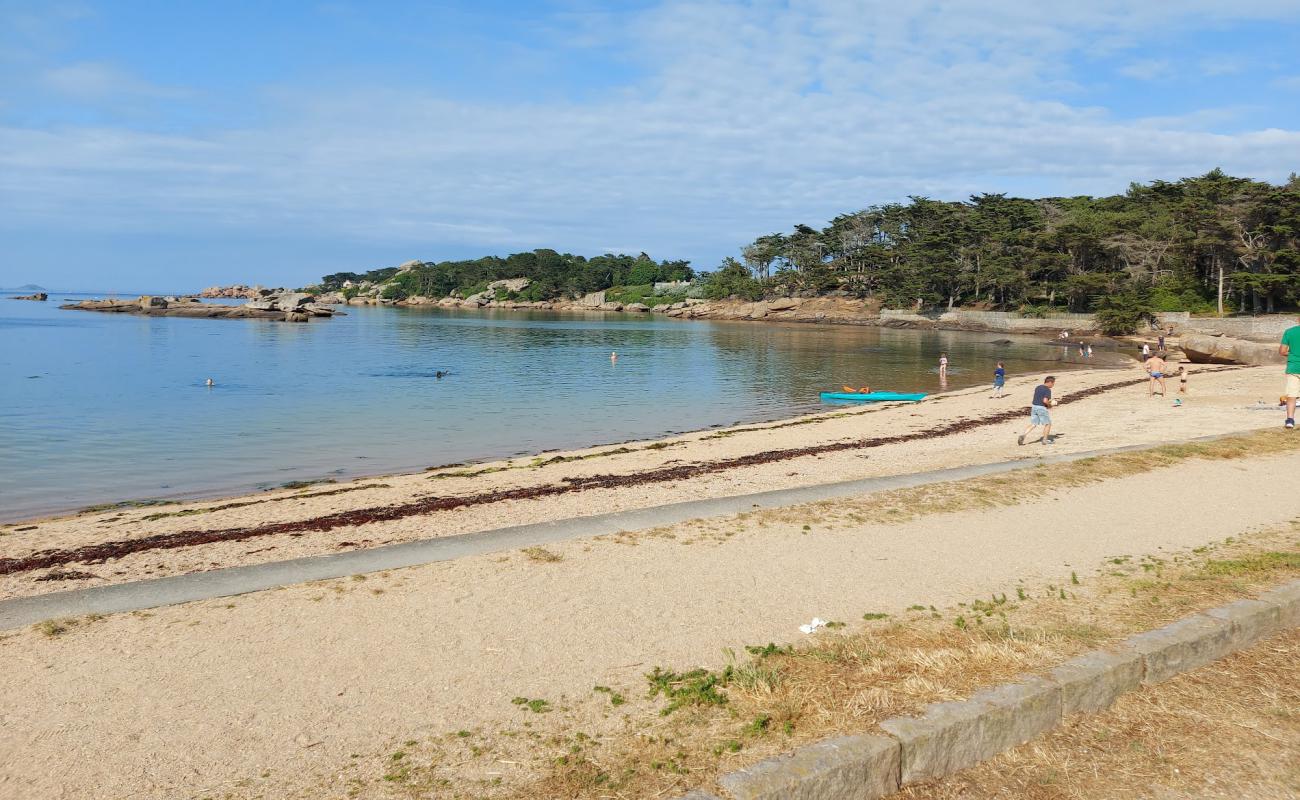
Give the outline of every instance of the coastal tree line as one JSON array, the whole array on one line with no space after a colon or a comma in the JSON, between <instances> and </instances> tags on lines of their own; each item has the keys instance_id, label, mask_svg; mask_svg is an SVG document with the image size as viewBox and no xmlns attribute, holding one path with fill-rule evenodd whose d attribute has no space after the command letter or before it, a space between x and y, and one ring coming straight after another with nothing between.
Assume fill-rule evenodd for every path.
<instances>
[{"instance_id":1,"label":"coastal tree line","mask_svg":"<svg viewBox=\"0 0 1300 800\"><path fill-rule=\"evenodd\" d=\"M347 281L380 283L387 297L464 295L496 279L526 277L533 281L521 299L548 300L614 288L641 287L660 281L701 280L706 297L756 299L775 296L837 294L876 299L889 308L984 308L1042 313L1046 309L1102 312L1134 319L1158 310L1268 312L1300 305L1300 177L1293 174L1283 186L1228 175L1217 169L1198 177L1131 185L1124 194L1030 199L983 193L959 202L912 196L907 202L879 204L835 217L824 229L798 224L790 232L761 235L715 269L697 276L687 261L655 261L648 256L606 255L590 258L544 250L474 260L425 263L399 273L395 268L324 276L322 288L337 290Z\"/></svg>"},{"instance_id":2,"label":"coastal tree line","mask_svg":"<svg viewBox=\"0 0 1300 800\"><path fill-rule=\"evenodd\" d=\"M1283 186L1229 176L1216 169L1199 177L1132 185L1123 195L1027 199L984 193L956 203L913 196L908 202L883 204L839 216L823 229L797 224L792 232L764 235L742 248L740 261L729 260L720 271L737 294L753 296L775 293L846 291L856 296L877 298L890 308L974 306L1010 310L1039 305L1083 312L1126 302L1166 310L1265 312L1300 302L1300 177L1294 176Z\"/></svg>"},{"instance_id":3,"label":"coastal tree line","mask_svg":"<svg viewBox=\"0 0 1300 800\"><path fill-rule=\"evenodd\" d=\"M616 287L649 286L657 282L690 281L697 275L687 260L656 261L644 253L637 255L602 255L591 258L547 249L540 249L502 257L492 256L471 260L417 263L408 269L386 268L363 273L343 272L323 276L320 289L345 293L364 282L382 285L382 296L389 299L403 299L414 296L439 298L457 294L463 297L480 292L492 281L524 277L530 280L529 286L517 295L517 299L533 301L578 297L587 293Z\"/></svg>"}]
</instances>

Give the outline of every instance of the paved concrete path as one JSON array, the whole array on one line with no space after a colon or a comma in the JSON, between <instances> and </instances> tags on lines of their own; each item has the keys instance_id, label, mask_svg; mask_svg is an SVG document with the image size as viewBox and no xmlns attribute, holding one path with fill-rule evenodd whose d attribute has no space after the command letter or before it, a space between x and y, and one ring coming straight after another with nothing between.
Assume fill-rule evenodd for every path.
<instances>
[{"instance_id":1,"label":"paved concrete path","mask_svg":"<svg viewBox=\"0 0 1300 800\"><path fill-rule=\"evenodd\" d=\"M711 499L689 501L641 509L448 536L357 550L110 585L70 590L0 601L0 630L17 628L55 618L126 612L266 590L282 586L431 563L498 551L519 549L564 540L640 530L692 520L800 504L1003 473L1044 464L1064 463L1101 455L1146 449L1157 445L1142 445L967 466L912 474L879 477ZM1199 441L1220 438L1216 436L1190 440Z\"/></svg>"}]
</instances>

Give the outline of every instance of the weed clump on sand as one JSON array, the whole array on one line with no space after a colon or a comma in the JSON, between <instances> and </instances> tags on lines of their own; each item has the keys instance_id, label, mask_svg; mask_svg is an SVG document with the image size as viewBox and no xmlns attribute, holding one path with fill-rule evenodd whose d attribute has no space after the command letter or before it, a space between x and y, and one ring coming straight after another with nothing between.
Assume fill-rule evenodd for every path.
<instances>
[{"instance_id":1,"label":"weed clump on sand","mask_svg":"<svg viewBox=\"0 0 1300 800\"><path fill-rule=\"evenodd\" d=\"M51 638L60 636L71 630L75 626L76 621L72 619L62 619L60 620L47 620L37 624L36 629L45 636Z\"/></svg>"},{"instance_id":2,"label":"weed clump on sand","mask_svg":"<svg viewBox=\"0 0 1300 800\"><path fill-rule=\"evenodd\" d=\"M626 703L626 698L621 694L613 690L609 687L597 685L593 689L595 692L607 694L609 697L610 705L615 707L620 706Z\"/></svg>"},{"instance_id":3,"label":"weed clump on sand","mask_svg":"<svg viewBox=\"0 0 1300 800\"><path fill-rule=\"evenodd\" d=\"M548 713L553 710L548 700L538 698L532 699L520 696L517 696L512 699L512 703L526 708L534 713L540 714L544 713Z\"/></svg>"},{"instance_id":4,"label":"weed clump on sand","mask_svg":"<svg viewBox=\"0 0 1300 800\"><path fill-rule=\"evenodd\" d=\"M749 654L758 658L762 658L775 655L785 655L793 652L793 646L779 646L773 643L759 646L751 645L744 647Z\"/></svg>"},{"instance_id":5,"label":"weed clump on sand","mask_svg":"<svg viewBox=\"0 0 1300 800\"><path fill-rule=\"evenodd\" d=\"M540 546L527 547L522 551L528 559L536 562L549 563L559 562L563 560L563 556Z\"/></svg>"},{"instance_id":6,"label":"weed clump on sand","mask_svg":"<svg viewBox=\"0 0 1300 800\"><path fill-rule=\"evenodd\" d=\"M700 706L725 705L729 700L723 692L733 678L734 667L730 664L719 673L701 668L682 673L656 667L646 676L650 686L648 696L652 698L662 695L669 702L660 712L664 717L685 706Z\"/></svg>"}]
</instances>

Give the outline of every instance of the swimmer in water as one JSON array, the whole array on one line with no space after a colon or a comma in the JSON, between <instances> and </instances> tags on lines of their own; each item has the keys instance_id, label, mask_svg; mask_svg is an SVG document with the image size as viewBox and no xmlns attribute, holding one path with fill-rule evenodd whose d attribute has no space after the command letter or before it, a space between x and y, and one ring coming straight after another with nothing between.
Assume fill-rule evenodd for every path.
<instances>
[{"instance_id":1,"label":"swimmer in water","mask_svg":"<svg viewBox=\"0 0 1300 800\"><path fill-rule=\"evenodd\" d=\"M612 363L617 361L618 357L617 353L616 351L612 351L610 355L610 360Z\"/></svg>"},{"instance_id":2,"label":"swimmer in water","mask_svg":"<svg viewBox=\"0 0 1300 800\"><path fill-rule=\"evenodd\" d=\"M440 380L449 373L440 370L435 372L435 378Z\"/></svg>"},{"instance_id":3,"label":"swimmer in water","mask_svg":"<svg viewBox=\"0 0 1300 800\"><path fill-rule=\"evenodd\" d=\"M213 379L209 377L205 380L205 385L210 388L216 385Z\"/></svg>"}]
</instances>

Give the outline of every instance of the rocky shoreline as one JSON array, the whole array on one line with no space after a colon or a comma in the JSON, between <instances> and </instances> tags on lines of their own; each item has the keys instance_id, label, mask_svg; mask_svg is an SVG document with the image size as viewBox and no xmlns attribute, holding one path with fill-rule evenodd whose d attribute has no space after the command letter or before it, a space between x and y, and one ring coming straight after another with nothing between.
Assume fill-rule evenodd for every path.
<instances>
[{"instance_id":1,"label":"rocky shoreline","mask_svg":"<svg viewBox=\"0 0 1300 800\"><path fill-rule=\"evenodd\" d=\"M132 300L95 299L59 306L63 310L75 310L157 316L223 319L257 318L288 322L307 322L313 317L328 317L344 313L319 302L313 294L285 291L277 293L268 293L243 305L233 306L205 303L194 297L156 296L144 295Z\"/></svg>"},{"instance_id":2,"label":"rocky shoreline","mask_svg":"<svg viewBox=\"0 0 1300 800\"><path fill-rule=\"evenodd\" d=\"M1036 334L1057 333L1064 328L1069 329L1073 337L1098 337L1097 326L1073 321L1066 323L1056 319L1024 320L1013 329L995 323L972 319L935 317L882 313L878 301L836 296L789 297L758 301L686 299L651 306L641 303L624 304L605 300L605 292L595 292L578 299L563 301L522 301L486 299L479 295L468 298L445 297L440 299L416 297L395 301L370 297L347 300L348 305L389 305L399 307L430 307L481 310L544 310L570 312L616 312L634 314L659 314L670 318L724 321L756 321L867 326L907 329Z\"/></svg>"},{"instance_id":3,"label":"rocky shoreline","mask_svg":"<svg viewBox=\"0 0 1300 800\"><path fill-rule=\"evenodd\" d=\"M784 297L755 301L707 299L681 296L645 298L653 302L624 303L608 299L608 291L596 291L575 299L532 301L519 298L532 283L526 277L494 281L469 296L384 298L376 285L358 286L365 294L353 294L350 290L313 293L239 285L205 288L199 297L250 299L240 307L203 303L197 297L143 296L134 300L89 300L59 307L63 309L202 318L258 318L297 322L344 313L336 305L445 308L449 309L657 314L676 319L780 322L1033 335L1050 334L1053 343L1089 344L1098 347L1123 347L1121 341L1101 334L1092 315L1072 314L1036 318L1003 312L955 310L931 313L884 310L878 301L833 294L808 297ZM1190 318L1185 314L1161 315L1160 323L1182 339L1184 356L1193 363L1260 365L1279 362L1275 345L1239 339L1215 328L1214 321ZM1139 336L1120 338L1137 348L1144 339Z\"/></svg>"}]
</instances>

